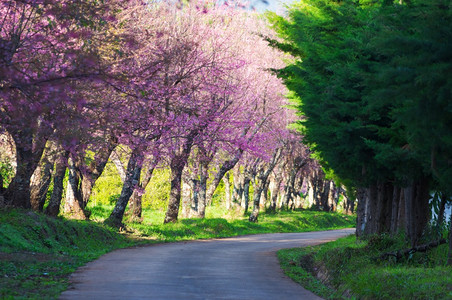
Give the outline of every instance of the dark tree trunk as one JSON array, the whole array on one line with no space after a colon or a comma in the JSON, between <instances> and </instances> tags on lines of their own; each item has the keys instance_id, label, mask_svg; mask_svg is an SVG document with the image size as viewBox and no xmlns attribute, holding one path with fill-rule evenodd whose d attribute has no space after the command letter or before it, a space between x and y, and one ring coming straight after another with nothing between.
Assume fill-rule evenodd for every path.
<instances>
[{"instance_id":1,"label":"dark tree trunk","mask_svg":"<svg viewBox=\"0 0 452 300\"><path fill-rule=\"evenodd\" d=\"M142 155L139 149L134 149L130 158L127 166L126 179L123 186L120 196L116 203L115 207L110 215L104 222L106 224L116 228L120 228L124 226L122 222L125 210L132 194L139 181L142 167Z\"/></svg>"},{"instance_id":2,"label":"dark tree trunk","mask_svg":"<svg viewBox=\"0 0 452 300\"><path fill-rule=\"evenodd\" d=\"M139 189L134 189L134 190L130 199L130 203L129 207L131 212L131 221L136 222L142 222L142 196L147 186L152 178L153 172L159 161L155 160L150 164L146 170L145 176L141 179L139 185L138 184Z\"/></svg>"},{"instance_id":3,"label":"dark tree trunk","mask_svg":"<svg viewBox=\"0 0 452 300\"><path fill-rule=\"evenodd\" d=\"M321 204L323 208L323 210L327 212L331 211L331 207L329 201L330 186L329 181L325 180L323 180L322 185L321 200Z\"/></svg>"},{"instance_id":4,"label":"dark tree trunk","mask_svg":"<svg viewBox=\"0 0 452 300\"><path fill-rule=\"evenodd\" d=\"M357 216L356 235L357 237L361 237L365 235L365 233L368 221L368 214L367 216L369 201L368 197L369 195L368 188L361 187L357 189L357 197L358 201L357 210Z\"/></svg>"},{"instance_id":5,"label":"dark tree trunk","mask_svg":"<svg viewBox=\"0 0 452 300\"><path fill-rule=\"evenodd\" d=\"M28 139L29 143L25 146L23 146L24 140L19 140L13 136L16 146L16 173L4 194L6 204L14 207L27 208L25 209L31 208L30 198L31 194L30 187L32 175L36 168L44 150L44 145L35 145L35 149L33 152L33 139L30 135Z\"/></svg>"},{"instance_id":6,"label":"dark tree trunk","mask_svg":"<svg viewBox=\"0 0 452 300\"><path fill-rule=\"evenodd\" d=\"M168 206L164 221L164 223L176 222L178 218L181 194L181 185L182 173L185 166L188 155L181 154L172 158L170 163L171 175L171 185Z\"/></svg>"},{"instance_id":7,"label":"dark tree trunk","mask_svg":"<svg viewBox=\"0 0 452 300\"><path fill-rule=\"evenodd\" d=\"M244 173L243 186L243 191L242 204L242 208L243 208L245 215L248 211L249 205L249 198L250 180L249 175L245 174ZM245 172L246 174L246 171Z\"/></svg>"},{"instance_id":8,"label":"dark tree trunk","mask_svg":"<svg viewBox=\"0 0 452 300\"><path fill-rule=\"evenodd\" d=\"M64 188L63 183L67 167L67 163L69 154L69 152L62 149L59 149L56 160L55 165L55 170L53 178L53 191L51 196L49 202L48 206L46 207L45 214L55 217L58 216Z\"/></svg>"},{"instance_id":9,"label":"dark tree trunk","mask_svg":"<svg viewBox=\"0 0 452 300\"><path fill-rule=\"evenodd\" d=\"M290 172L290 174L286 183L285 194L285 198L283 202L283 206L284 204L288 210L289 208L289 203L291 200L293 201L295 182L296 176L300 170L306 163L306 161L301 157L296 157L294 160L294 164Z\"/></svg>"},{"instance_id":10,"label":"dark tree trunk","mask_svg":"<svg viewBox=\"0 0 452 300\"><path fill-rule=\"evenodd\" d=\"M429 192L429 184L428 179L422 178L411 183L408 187L404 188L405 203L406 209L406 220L407 224L406 229L408 236L411 242L412 247L416 246L423 232L428 221L429 209L428 210Z\"/></svg>"},{"instance_id":11,"label":"dark tree trunk","mask_svg":"<svg viewBox=\"0 0 452 300\"><path fill-rule=\"evenodd\" d=\"M268 193L270 181L267 177L265 184L265 185L262 191L260 202L260 207L264 209L265 209L266 206L268 202Z\"/></svg>"},{"instance_id":12,"label":"dark tree trunk","mask_svg":"<svg viewBox=\"0 0 452 300\"><path fill-rule=\"evenodd\" d=\"M30 200L32 209L36 211L42 212L45 203L48 190L51 182L52 176L52 171L54 166L55 158L55 148L49 142L46 147L42 158L31 179L31 186L30 184L31 195Z\"/></svg>"},{"instance_id":13,"label":"dark tree trunk","mask_svg":"<svg viewBox=\"0 0 452 300\"><path fill-rule=\"evenodd\" d=\"M80 179L77 172L75 170L74 164L70 158L69 161L69 173L67 186L66 193L66 198L64 206L64 213L69 217L74 219L85 220L89 217L86 213L82 196L79 186Z\"/></svg>"}]
</instances>

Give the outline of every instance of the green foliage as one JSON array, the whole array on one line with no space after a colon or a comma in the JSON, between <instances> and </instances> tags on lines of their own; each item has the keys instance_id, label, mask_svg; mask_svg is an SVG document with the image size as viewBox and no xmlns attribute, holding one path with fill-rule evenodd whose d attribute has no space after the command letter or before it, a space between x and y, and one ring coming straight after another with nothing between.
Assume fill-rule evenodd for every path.
<instances>
[{"instance_id":1,"label":"green foliage","mask_svg":"<svg viewBox=\"0 0 452 300\"><path fill-rule=\"evenodd\" d=\"M292 274L301 274L314 284L304 286L326 298L347 298L351 296L360 299L446 299L452 296L451 286L452 282L451 274L452 268L446 267L445 254L448 245L443 245L424 253L416 253L406 260L397 264L391 259L383 260L379 258L381 254L409 247L404 236L391 237L386 235L374 236L365 241L357 241L355 237L351 236L329 243L313 247L279 250L278 255L282 266L288 276L301 283L299 276ZM321 275L323 279L328 278L322 285L313 274ZM323 284L327 284L335 289L335 291L328 290Z\"/></svg>"},{"instance_id":2,"label":"green foliage","mask_svg":"<svg viewBox=\"0 0 452 300\"><path fill-rule=\"evenodd\" d=\"M109 160L102 174L96 182L91 195L90 201L93 207L100 205L111 205L115 204L121 193L122 187L122 182L118 172L114 164ZM159 209L165 209L167 205L168 197L170 189L170 169L158 168L154 170L153 175L148 185L142 198L142 204L144 208Z\"/></svg>"},{"instance_id":3,"label":"green foliage","mask_svg":"<svg viewBox=\"0 0 452 300\"><path fill-rule=\"evenodd\" d=\"M0 211L0 298L44 298L48 299L57 298L61 291L67 288L69 274L74 272L76 268L114 249L129 246L137 243L109 229L96 223L49 218L43 215L28 211L4 209Z\"/></svg>"},{"instance_id":4,"label":"green foliage","mask_svg":"<svg viewBox=\"0 0 452 300\"><path fill-rule=\"evenodd\" d=\"M293 55L295 60L279 72L298 104L297 108L303 117L300 124L306 140L315 151L326 169L330 168L343 180L349 181L356 186L365 186L372 182L387 180L401 185L424 176L436 179L436 188L442 191L450 191L452 151L452 112L450 98L452 87L451 73L452 69L452 8L447 0L408 1L359 1L304 0L292 6L286 18L271 14L267 16L284 42L273 43L276 47Z\"/></svg>"},{"instance_id":5,"label":"green foliage","mask_svg":"<svg viewBox=\"0 0 452 300\"><path fill-rule=\"evenodd\" d=\"M94 186L90 198L90 202L92 202L94 206L99 205L109 205L114 204L119 197L121 193L122 187L122 182L118 172L114 164L109 161L106 165L104 170L101 176L99 177Z\"/></svg>"},{"instance_id":6,"label":"green foliage","mask_svg":"<svg viewBox=\"0 0 452 300\"><path fill-rule=\"evenodd\" d=\"M0 177L2 178L3 182L3 187L6 188L7 188L12 179L14 175L14 169L11 163L8 158L4 159L6 160L0 161Z\"/></svg>"},{"instance_id":7,"label":"green foliage","mask_svg":"<svg viewBox=\"0 0 452 300\"><path fill-rule=\"evenodd\" d=\"M143 207L146 208L164 210L167 206L170 189L171 175L171 171L167 168L160 168L154 170L153 175L146 189L146 193L143 195L142 202Z\"/></svg>"}]
</instances>

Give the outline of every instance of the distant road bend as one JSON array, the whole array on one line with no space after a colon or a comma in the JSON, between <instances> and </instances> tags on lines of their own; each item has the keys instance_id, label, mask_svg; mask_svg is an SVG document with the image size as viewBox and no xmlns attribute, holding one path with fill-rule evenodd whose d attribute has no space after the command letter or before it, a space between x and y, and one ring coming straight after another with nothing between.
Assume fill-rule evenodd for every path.
<instances>
[{"instance_id":1,"label":"distant road bend","mask_svg":"<svg viewBox=\"0 0 452 300\"><path fill-rule=\"evenodd\" d=\"M72 275L70 288L61 295L60 299L229 299L321 299L292 281L284 275L280 267L275 253L278 249L308 246L327 242L354 233L354 228L330 231L297 233L265 234L230 238L161 244L117 250L107 254L79 269Z\"/></svg>"}]
</instances>

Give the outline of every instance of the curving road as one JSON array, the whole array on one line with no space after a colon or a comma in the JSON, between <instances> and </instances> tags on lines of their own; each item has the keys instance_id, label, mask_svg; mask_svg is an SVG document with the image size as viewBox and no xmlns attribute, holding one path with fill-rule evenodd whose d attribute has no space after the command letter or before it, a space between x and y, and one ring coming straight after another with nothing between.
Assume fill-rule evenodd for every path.
<instances>
[{"instance_id":1,"label":"curving road","mask_svg":"<svg viewBox=\"0 0 452 300\"><path fill-rule=\"evenodd\" d=\"M79 269L71 276L71 287L61 295L60 299L256 299L321 299L284 276L279 266L275 253L278 249L308 246L327 242L354 233L355 229L316 232L269 234L246 236L232 238L161 244L117 250L107 254Z\"/></svg>"}]
</instances>

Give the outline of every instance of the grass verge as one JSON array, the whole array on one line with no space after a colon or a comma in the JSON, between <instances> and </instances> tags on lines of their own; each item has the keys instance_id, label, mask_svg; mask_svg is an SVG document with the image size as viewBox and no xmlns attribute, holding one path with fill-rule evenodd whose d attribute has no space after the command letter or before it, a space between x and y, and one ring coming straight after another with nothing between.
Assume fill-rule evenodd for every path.
<instances>
[{"instance_id":1,"label":"grass verge","mask_svg":"<svg viewBox=\"0 0 452 300\"><path fill-rule=\"evenodd\" d=\"M395 262L393 258L383 259L378 259L382 253L408 248L403 237L375 236L366 241L357 241L353 235L330 243L312 247L279 250L278 257L282 267L286 274L294 280L323 298L330 299L346 299L350 298L365 299L452 299L452 268L446 266L447 250L447 245L442 245L425 253L415 253L405 261Z\"/></svg>"},{"instance_id":2,"label":"grass verge","mask_svg":"<svg viewBox=\"0 0 452 300\"><path fill-rule=\"evenodd\" d=\"M128 238L101 225L93 222L67 220L60 218L54 219L29 211L4 209L0 211L0 299L56 299L60 293L67 288L69 275L78 267L114 249L135 245L138 241Z\"/></svg>"},{"instance_id":3,"label":"grass verge","mask_svg":"<svg viewBox=\"0 0 452 300\"><path fill-rule=\"evenodd\" d=\"M134 235L123 235L97 222L68 220L61 218L49 218L44 215L17 209L0 209L0 299L55 299L68 285L68 277L78 267L112 250L144 243L157 242L166 242L236 236L238 235L279 232L300 232L354 227L355 217L338 214L311 211L285 212L270 215L260 214L259 223L251 223L243 216L227 219L217 217L219 212L210 212L210 219L185 219L173 224L161 224L162 213L154 211L144 211L144 220L141 224L135 223L126 224L128 228L133 231ZM101 222L110 210L104 207L91 208L93 218Z\"/></svg>"}]
</instances>

